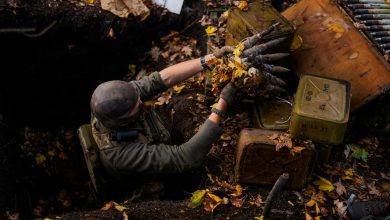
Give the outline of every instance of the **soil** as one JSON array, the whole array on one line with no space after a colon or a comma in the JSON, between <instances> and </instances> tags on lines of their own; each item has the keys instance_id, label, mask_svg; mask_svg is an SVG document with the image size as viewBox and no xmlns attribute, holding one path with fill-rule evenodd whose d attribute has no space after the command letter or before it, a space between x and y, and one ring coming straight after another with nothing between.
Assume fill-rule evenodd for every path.
<instances>
[{"instance_id":1,"label":"soil","mask_svg":"<svg viewBox=\"0 0 390 220\"><path fill-rule=\"evenodd\" d=\"M90 7L81 2L48 0L20 2L16 0L0 1L0 27L21 28L34 27L41 31L52 22L57 21L56 25L41 36L33 38L27 37L19 33L0 33L0 50L6 55L1 59L2 77L0 91L0 189L2 196L0 200L0 218L7 218L8 213L19 213L20 219L30 219L36 217L49 216L53 219L60 215L62 219L123 219L125 215L130 219L252 219L261 215L262 211L260 207L245 202L239 209L231 204L218 206L212 213L204 211L202 207L188 208L189 198L195 190L204 188L210 181L207 174L211 173L228 178L226 173L233 173L235 144L236 136L227 148L213 147L202 168L186 174L166 178L167 188L166 195L152 201L126 202L131 195L124 194L116 198L106 195L104 199L96 197L92 190L76 133L77 127L89 121L89 99L95 87L102 82L113 79L134 78L129 69L129 64L136 64L138 71L145 60L145 55L156 42L171 30L179 30L181 34L195 36L200 42L199 48L205 51L204 27L193 23L194 19L199 19L203 12L199 8L200 1L186 1L185 9L181 16L171 15L161 16L162 10L155 8L148 19L142 23L135 18L126 20L117 18L99 8L99 1ZM364 176L370 176L371 171L387 173L390 165L389 140L390 129L389 124L390 94L386 93L352 115L346 135L346 143L355 143L363 137L377 137L380 146L374 150L382 157L369 158L369 168L355 164ZM179 144L189 139L209 114L209 108L201 109L199 105L198 94L203 94L203 87L183 91L180 95L174 95L167 106L158 109L168 124L175 143ZM305 219L305 209L295 191L287 190L282 192L271 210L270 219ZM224 123L231 133L237 134L242 127L250 126L249 117L244 111L238 113L235 119ZM243 200L248 201L259 193L265 201L271 187L245 186L246 196ZM99 210L110 199L129 207L124 213L112 208L106 211ZM342 147L334 147L332 153L330 164L334 166L345 160ZM53 151L55 148L56 155L37 165L37 155ZM168 64L163 61L153 66L154 70L163 68ZM315 174L324 174L324 167L320 166L315 170ZM335 213L330 212L326 219L338 219ZM333 206L332 201L326 201L326 207L331 211ZM111 27L115 32L114 38L107 35Z\"/></svg>"}]
</instances>

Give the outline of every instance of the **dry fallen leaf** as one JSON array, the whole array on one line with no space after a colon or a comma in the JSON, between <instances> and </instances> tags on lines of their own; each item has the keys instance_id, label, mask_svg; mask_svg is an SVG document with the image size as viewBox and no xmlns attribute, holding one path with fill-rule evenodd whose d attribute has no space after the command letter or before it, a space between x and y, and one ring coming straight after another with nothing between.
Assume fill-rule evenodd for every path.
<instances>
[{"instance_id":1,"label":"dry fallen leaf","mask_svg":"<svg viewBox=\"0 0 390 220\"><path fill-rule=\"evenodd\" d=\"M215 33L217 30L217 28L213 26L208 26L205 30L208 36L209 35L215 35Z\"/></svg>"},{"instance_id":2,"label":"dry fallen leaf","mask_svg":"<svg viewBox=\"0 0 390 220\"><path fill-rule=\"evenodd\" d=\"M253 205L257 205L255 206L260 207L264 202L261 197L261 195L257 195L254 199L253 197L249 200L249 204Z\"/></svg>"},{"instance_id":3,"label":"dry fallen leaf","mask_svg":"<svg viewBox=\"0 0 390 220\"><path fill-rule=\"evenodd\" d=\"M330 192L334 190L334 187L332 183L328 180L324 178L319 176L319 180L314 181L313 183L318 186L319 189L325 191Z\"/></svg>"},{"instance_id":4,"label":"dry fallen leaf","mask_svg":"<svg viewBox=\"0 0 390 220\"><path fill-rule=\"evenodd\" d=\"M334 184L336 187L336 191L339 196L344 195L342 194L346 194L346 189L343 184L342 184L340 180Z\"/></svg>"},{"instance_id":5,"label":"dry fallen leaf","mask_svg":"<svg viewBox=\"0 0 390 220\"><path fill-rule=\"evenodd\" d=\"M181 50L184 54L186 56L190 57L192 55L193 51L189 46L184 46Z\"/></svg>"},{"instance_id":6,"label":"dry fallen leaf","mask_svg":"<svg viewBox=\"0 0 390 220\"><path fill-rule=\"evenodd\" d=\"M370 183L372 184L368 184L369 192L369 194L379 196L381 195L380 191L376 188L375 183L375 182Z\"/></svg>"},{"instance_id":7,"label":"dry fallen leaf","mask_svg":"<svg viewBox=\"0 0 390 220\"><path fill-rule=\"evenodd\" d=\"M156 46L155 46L151 48L150 52L149 52L151 56L153 61L157 62L160 54L161 54L161 53L160 49Z\"/></svg>"},{"instance_id":8,"label":"dry fallen leaf","mask_svg":"<svg viewBox=\"0 0 390 220\"><path fill-rule=\"evenodd\" d=\"M198 190L193 193L192 192L192 196L190 200L189 207L196 207L202 204L202 202L206 193L206 190Z\"/></svg>"},{"instance_id":9,"label":"dry fallen leaf","mask_svg":"<svg viewBox=\"0 0 390 220\"><path fill-rule=\"evenodd\" d=\"M239 198L235 197L231 199L231 202L235 207L240 208L241 208L244 202L243 198Z\"/></svg>"},{"instance_id":10,"label":"dry fallen leaf","mask_svg":"<svg viewBox=\"0 0 390 220\"><path fill-rule=\"evenodd\" d=\"M297 34L298 35L295 35L292 43L290 47L290 50L293 51L298 49L302 47L303 41L302 37L301 36Z\"/></svg>"},{"instance_id":11,"label":"dry fallen leaf","mask_svg":"<svg viewBox=\"0 0 390 220\"><path fill-rule=\"evenodd\" d=\"M341 218L346 218L346 211L347 207L341 200L340 202L338 198L337 200L334 200L334 205L336 206L336 210L338 214Z\"/></svg>"},{"instance_id":12,"label":"dry fallen leaf","mask_svg":"<svg viewBox=\"0 0 390 220\"><path fill-rule=\"evenodd\" d=\"M173 88L174 91L178 94L179 94L183 91L182 90L187 86L185 84L178 86L179 85L175 85Z\"/></svg>"}]
</instances>

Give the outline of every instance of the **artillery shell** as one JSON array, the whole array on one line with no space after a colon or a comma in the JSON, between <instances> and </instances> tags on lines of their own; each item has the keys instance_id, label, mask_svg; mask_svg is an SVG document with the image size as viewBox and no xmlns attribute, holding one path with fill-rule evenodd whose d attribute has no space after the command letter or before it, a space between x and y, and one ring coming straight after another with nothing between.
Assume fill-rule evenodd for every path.
<instances>
[{"instance_id":1,"label":"artillery shell","mask_svg":"<svg viewBox=\"0 0 390 220\"><path fill-rule=\"evenodd\" d=\"M357 14L390 14L390 9L356 9L353 11Z\"/></svg>"},{"instance_id":2,"label":"artillery shell","mask_svg":"<svg viewBox=\"0 0 390 220\"><path fill-rule=\"evenodd\" d=\"M360 22L366 25L390 25L390 19L385 19L381 20L366 20Z\"/></svg>"},{"instance_id":3,"label":"artillery shell","mask_svg":"<svg viewBox=\"0 0 390 220\"><path fill-rule=\"evenodd\" d=\"M379 31L377 32L370 32L370 33L373 37L377 37L390 36L390 31Z\"/></svg>"},{"instance_id":4,"label":"artillery shell","mask_svg":"<svg viewBox=\"0 0 390 220\"><path fill-rule=\"evenodd\" d=\"M378 4L375 3L371 4L348 4L347 6L352 9L390 9L390 5L388 4Z\"/></svg>"},{"instance_id":5,"label":"artillery shell","mask_svg":"<svg viewBox=\"0 0 390 220\"><path fill-rule=\"evenodd\" d=\"M270 54L260 55L256 57L256 61L261 63L266 62L264 63L280 60L290 55L287 53L273 53L275 54Z\"/></svg>"},{"instance_id":6,"label":"artillery shell","mask_svg":"<svg viewBox=\"0 0 390 220\"><path fill-rule=\"evenodd\" d=\"M283 41L287 39L287 37L282 37L280 38L276 38L278 39L271 40L263 44L257 45L251 48L244 50L242 54L242 57L246 57L254 55L255 56L264 52L267 48L271 48L276 46L283 42Z\"/></svg>"},{"instance_id":7,"label":"artillery shell","mask_svg":"<svg viewBox=\"0 0 390 220\"><path fill-rule=\"evenodd\" d=\"M390 49L390 43L386 43L384 44L380 44L380 47L387 49Z\"/></svg>"},{"instance_id":8,"label":"artillery shell","mask_svg":"<svg viewBox=\"0 0 390 220\"><path fill-rule=\"evenodd\" d=\"M383 3L381 4L385 3L389 3L385 0L348 0L345 2L354 4L359 3Z\"/></svg>"},{"instance_id":9,"label":"artillery shell","mask_svg":"<svg viewBox=\"0 0 390 220\"><path fill-rule=\"evenodd\" d=\"M390 14L362 14L360 15L356 15L355 18L361 20L379 19L390 19Z\"/></svg>"},{"instance_id":10,"label":"artillery shell","mask_svg":"<svg viewBox=\"0 0 390 220\"><path fill-rule=\"evenodd\" d=\"M265 70L270 72L273 73L287 73L292 72L288 69L280 66L276 66L268 64L264 64L264 68Z\"/></svg>"},{"instance_id":11,"label":"artillery shell","mask_svg":"<svg viewBox=\"0 0 390 220\"><path fill-rule=\"evenodd\" d=\"M376 30L386 31L390 31L390 25L374 25L370 26L368 26L365 28L369 31Z\"/></svg>"},{"instance_id":12,"label":"artillery shell","mask_svg":"<svg viewBox=\"0 0 390 220\"><path fill-rule=\"evenodd\" d=\"M390 43L390 37L382 37L378 38L375 38L375 41L383 43Z\"/></svg>"}]
</instances>

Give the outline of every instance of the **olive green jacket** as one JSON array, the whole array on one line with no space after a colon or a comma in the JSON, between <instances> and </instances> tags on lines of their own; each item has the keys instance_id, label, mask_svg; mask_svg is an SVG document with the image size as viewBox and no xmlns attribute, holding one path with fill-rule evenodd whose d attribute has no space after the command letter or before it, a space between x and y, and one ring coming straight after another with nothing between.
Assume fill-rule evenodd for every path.
<instances>
[{"instance_id":1,"label":"olive green jacket","mask_svg":"<svg viewBox=\"0 0 390 220\"><path fill-rule=\"evenodd\" d=\"M99 146L100 154L100 159L107 172L111 175L117 177L140 174L161 174L178 173L192 169L200 166L211 147L214 142L218 139L222 132L222 127L207 119L198 132L189 140L185 143L180 145L154 144L149 144L142 140L142 135L137 139L133 141L113 141L109 139L109 130L102 125L95 117L92 117L92 129L94 138ZM163 83L158 72L155 72L150 75L139 80L129 82L134 85L140 96L142 101L150 99L157 94L166 90L167 88Z\"/></svg>"}]
</instances>

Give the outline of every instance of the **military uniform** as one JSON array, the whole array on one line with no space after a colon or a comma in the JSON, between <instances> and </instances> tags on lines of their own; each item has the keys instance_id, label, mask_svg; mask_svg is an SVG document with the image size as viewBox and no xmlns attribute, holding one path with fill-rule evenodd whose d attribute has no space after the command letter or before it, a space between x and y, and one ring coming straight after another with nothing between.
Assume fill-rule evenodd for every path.
<instances>
[{"instance_id":1,"label":"military uniform","mask_svg":"<svg viewBox=\"0 0 390 220\"><path fill-rule=\"evenodd\" d=\"M93 136L99 148L99 153L100 159L105 169L109 175L118 178L140 174L170 174L183 172L194 168L200 166L204 158L210 149L212 145L222 133L222 128L210 120L206 120L202 127L190 140L183 144L179 145L171 145L160 142L169 139L164 135L160 138L155 138L157 131L149 128L144 118L154 114L149 112L140 117L139 121L129 126L129 130L134 129L140 131L138 136L134 140L126 141L115 141L110 138L110 134L111 130L107 128L92 115L91 123ZM130 82L135 88L142 101L146 101L150 99L154 96L168 89L163 83L159 73L155 72L150 75L139 80Z\"/></svg>"}]
</instances>

